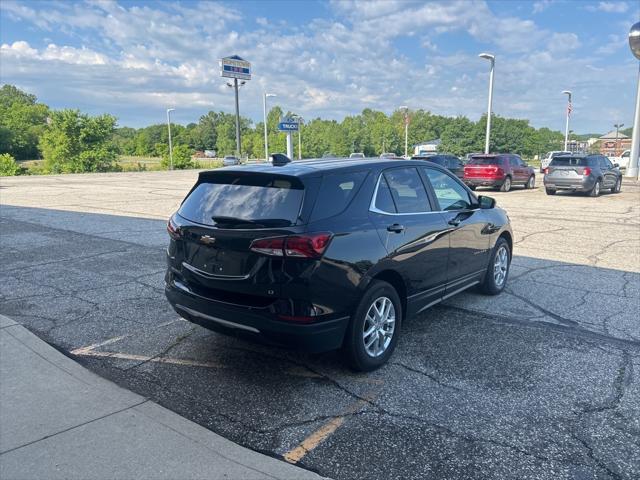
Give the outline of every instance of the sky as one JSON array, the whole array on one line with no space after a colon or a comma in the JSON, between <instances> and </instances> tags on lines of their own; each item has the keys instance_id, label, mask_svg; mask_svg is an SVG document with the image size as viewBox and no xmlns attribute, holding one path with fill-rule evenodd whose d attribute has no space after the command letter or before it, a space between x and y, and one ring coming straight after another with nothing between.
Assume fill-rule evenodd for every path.
<instances>
[{"instance_id":1,"label":"sky","mask_svg":"<svg viewBox=\"0 0 640 480\"><path fill-rule=\"evenodd\" d=\"M472 0L437 2L389 0L273 1L196 2L192 1L1 1L0 6L0 83L13 84L37 95L39 100L55 108L76 108L91 114L110 113L116 116L120 126L140 127L165 121L167 108L175 108L172 119L186 125L210 110L234 112L233 91L220 76L219 58L237 54L252 63L252 78L240 90L240 114L261 122L263 92L276 93L269 103L300 114L306 119L319 117L339 120L370 108L390 113L402 105L450 116L464 115L476 121L487 109L489 62L478 57L482 51L496 55L493 111L501 116L529 119L533 126L563 130L566 106L563 90L573 90L571 129L578 133L608 132L616 122L631 126L639 64L628 48L627 36L631 25L640 19L640 3L629 1L492 1Z\"/></svg>"}]
</instances>

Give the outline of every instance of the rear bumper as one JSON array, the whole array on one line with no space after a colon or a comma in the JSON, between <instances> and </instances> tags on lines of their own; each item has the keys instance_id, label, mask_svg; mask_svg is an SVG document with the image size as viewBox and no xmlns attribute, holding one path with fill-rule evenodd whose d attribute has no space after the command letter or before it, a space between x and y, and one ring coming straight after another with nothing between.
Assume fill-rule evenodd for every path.
<instances>
[{"instance_id":1,"label":"rear bumper","mask_svg":"<svg viewBox=\"0 0 640 480\"><path fill-rule=\"evenodd\" d=\"M501 186L504 182L504 178L468 178L468 177L463 179L464 183L470 186L486 186L497 187Z\"/></svg>"},{"instance_id":2,"label":"rear bumper","mask_svg":"<svg viewBox=\"0 0 640 480\"><path fill-rule=\"evenodd\" d=\"M264 308L243 307L203 298L191 292L183 285L177 285L172 281L165 284L165 293L169 302L177 313L187 320L211 330L228 335L233 335L264 343L288 347L311 352L320 352L341 348L350 317L333 315L330 319L308 324L298 324L281 320Z\"/></svg>"},{"instance_id":3,"label":"rear bumper","mask_svg":"<svg viewBox=\"0 0 640 480\"><path fill-rule=\"evenodd\" d=\"M594 187L596 179L590 177L573 179L557 178L545 176L543 181L546 188L557 190L586 191L590 191Z\"/></svg>"}]
</instances>

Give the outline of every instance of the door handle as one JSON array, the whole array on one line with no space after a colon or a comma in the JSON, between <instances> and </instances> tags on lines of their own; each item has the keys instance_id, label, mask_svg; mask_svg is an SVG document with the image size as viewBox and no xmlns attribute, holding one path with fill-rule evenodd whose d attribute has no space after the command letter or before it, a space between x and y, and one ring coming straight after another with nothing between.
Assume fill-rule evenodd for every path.
<instances>
[{"instance_id":1,"label":"door handle","mask_svg":"<svg viewBox=\"0 0 640 480\"><path fill-rule=\"evenodd\" d=\"M457 217L455 217L448 221L448 224L453 226L457 226L461 223L461 219Z\"/></svg>"},{"instance_id":2,"label":"door handle","mask_svg":"<svg viewBox=\"0 0 640 480\"><path fill-rule=\"evenodd\" d=\"M387 231L396 233L400 233L404 231L404 226L396 223L387 227Z\"/></svg>"}]
</instances>

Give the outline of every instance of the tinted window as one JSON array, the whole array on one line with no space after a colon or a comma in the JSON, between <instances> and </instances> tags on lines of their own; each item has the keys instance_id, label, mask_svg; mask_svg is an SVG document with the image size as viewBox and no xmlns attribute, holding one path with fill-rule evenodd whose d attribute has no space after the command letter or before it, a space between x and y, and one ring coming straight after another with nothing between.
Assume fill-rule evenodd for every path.
<instances>
[{"instance_id":1,"label":"tinted window","mask_svg":"<svg viewBox=\"0 0 640 480\"><path fill-rule=\"evenodd\" d=\"M396 213L395 205L392 198L390 189L388 184L383 174L382 175L378 186L375 203L375 208L385 212L392 213Z\"/></svg>"},{"instance_id":2,"label":"tinted window","mask_svg":"<svg viewBox=\"0 0 640 480\"><path fill-rule=\"evenodd\" d=\"M586 166L593 165L593 159L588 157L556 157L551 161L550 166Z\"/></svg>"},{"instance_id":3,"label":"tinted window","mask_svg":"<svg viewBox=\"0 0 640 480\"><path fill-rule=\"evenodd\" d=\"M396 213L417 213L430 211L426 190L416 168L404 168L402 169L394 169L385 171L383 175L389 188L395 209Z\"/></svg>"},{"instance_id":4,"label":"tinted window","mask_svg":"<svg viewBox=\"0 0 640 480\"><path fill-rule=\"evenodd\" d=\"M444 172L429 168L425 168L424 170L434 190L439 203L442 210L455 210L471 208L471 199L467 190L456 180Z\"/></svg>"},{"instance_id":5,"label":"tinted window","mask_svg":"<svg viewBox=\"0 0 640 480\"><path fill-rule=\"evenodd\" d=\"M323 177L321 187L315 203L312 221L331 217L343 212L357 192L366 176L368 172L351 172L345 173L328 174Z\"/></svg>"},{"instance_id":6,"label":"tinted window","mask_svg":"<svg viewBox=\"0 0 640 480\"><path fill-rule=\"evenodd\" d=\"M500 157L493 157L475 156L470 159L469 164L486 165L503 165L503 159Z\"/></svg>"},{"instance_id":7,"label":"tinted window","mask_svg":"<svg viewBox=\"0 0 640 480\"><path fill-rule=\"evenodd\" d=\"M510 156L510 161L513 166L523 166L523 163L520 157L513 155L514 156Z\"/></svg>"},{"instance_id":8,"label":"tinted window","mask_svg":"<svg viewBox=\"0 0 640 480\"><path fill-rule=\"evenodd\" d=\"M226 217L237 220L244 220L257 223L256 227L265 226L288 226L296 223L301 206L304 192L302 184L295 178L274 177L270 175L213 175L195 187L178 211L181 216L191 221L208 225L224 224L225 227L239 224L224 222L219 217ZM247 224L242 224L242 228L246 228ZM217 221L212 218L218 217Z\"/></svg>"}]
</instances>

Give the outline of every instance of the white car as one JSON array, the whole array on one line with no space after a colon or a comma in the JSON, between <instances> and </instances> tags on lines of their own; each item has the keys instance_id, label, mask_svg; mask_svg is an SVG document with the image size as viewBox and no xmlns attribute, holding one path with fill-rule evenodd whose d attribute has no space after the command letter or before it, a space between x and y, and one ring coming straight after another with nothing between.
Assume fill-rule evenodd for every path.
<instances>
[{"instance_id":1,"label":"white car","mask_svg":"<svg viewBox=\"0 0 640 480\"><path fill-rule=\"evenodd\" d=\"M620 157L609 157L609 159L612 163L616 163L618 164L620 169L622 170L626 170L629 166L630 160L630 150L627 150L623 151Z\"/></svg>"},{"instance_id":2,"label":"white car","mask_svg":"<svg viewBox=\"0 0 640 480\"><path fill-rule=\"evenodd\" d=\"M237 157L229 155L223 158L223 166L228 166L239 165L240 161Z\"/></svg>"},{"instance_id":3,"label":"white car","mask_svg":"<svg viewBox=\"0 0 640 480\"><path fill-rule=\"evenodd\" d=\"M554 158L559 156L572 155L572 152L566 151L550 151L541 159L540 172L541 173L543 173L545 168L547 168L553 159Z\"/></svg>"},{"instance_id":4,"label":"white car","mask_svg":"<svg viewBox=\"0 0 640 480\"><path fill-rule=\"evenodd\" d=\"M354 152L349 155L349 158L365 158L365 157L364 153L358 152Z\"/></svg>"}]
</instances>

